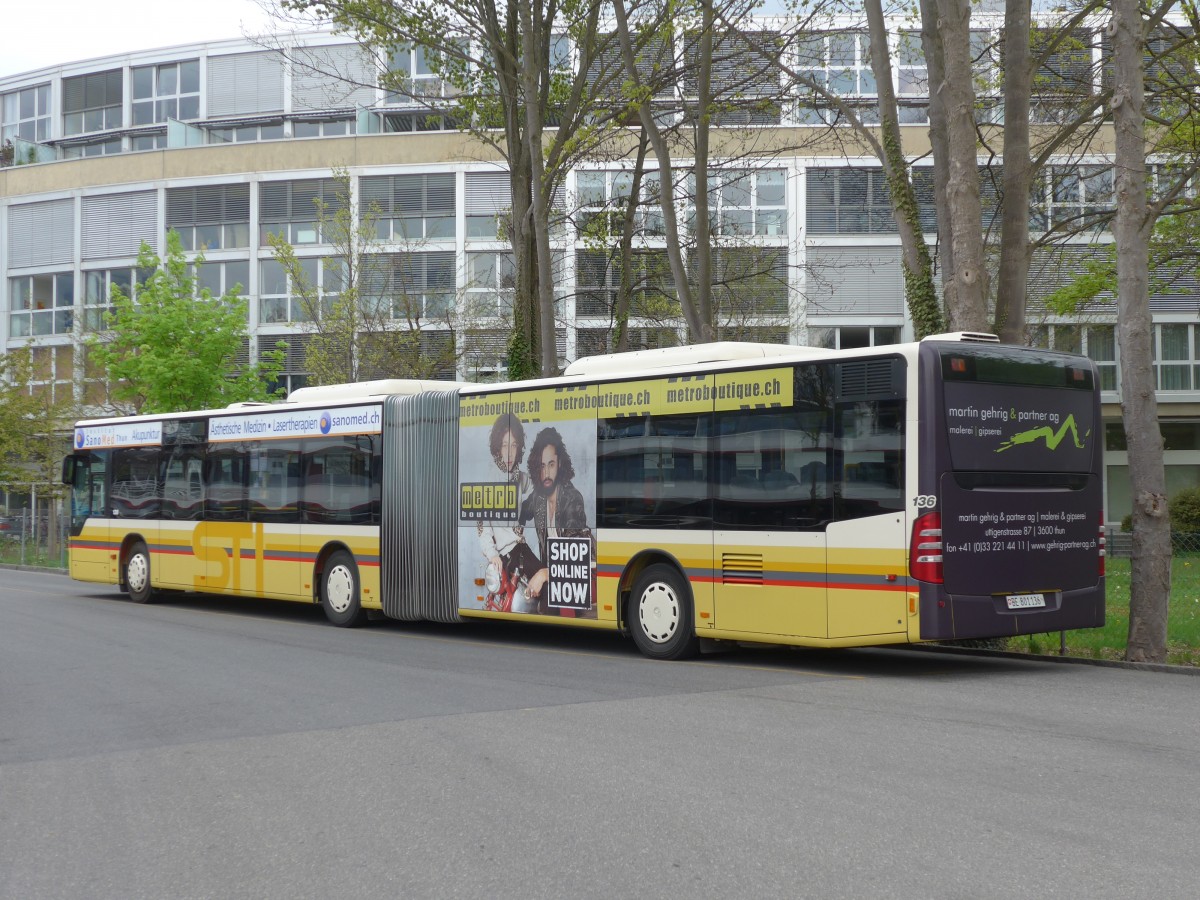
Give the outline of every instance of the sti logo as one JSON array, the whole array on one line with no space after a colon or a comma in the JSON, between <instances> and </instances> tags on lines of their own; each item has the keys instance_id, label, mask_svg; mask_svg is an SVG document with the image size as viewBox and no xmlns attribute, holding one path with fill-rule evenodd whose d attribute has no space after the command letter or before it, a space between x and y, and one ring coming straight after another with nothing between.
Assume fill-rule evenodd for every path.
<instances>
[{"instance_id":1,"label":"sti logo","mask_svg":"<svg viewBox=\"0 0 1200 900\"><path fill-rule=\"evenodd\" d=\"M332 425L332 419L330 413L326 411L321 414L319 422L319 430L324 435L329 435Z\"/></svg>"}]
</instances>

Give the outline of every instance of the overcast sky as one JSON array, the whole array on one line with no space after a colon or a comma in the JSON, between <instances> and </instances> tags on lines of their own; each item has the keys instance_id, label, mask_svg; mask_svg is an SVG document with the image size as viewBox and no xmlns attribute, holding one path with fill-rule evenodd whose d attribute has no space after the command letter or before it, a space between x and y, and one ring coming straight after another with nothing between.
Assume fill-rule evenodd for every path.
<instances>
[{"instance_id":1,"label":"overcast sky","mask_svg":"<svg viewBox=\"0 0 1200 900\"><path fill-rule=\"evenodd\" d=\"M0 77L64 63L127 52L202 41L235 38L267 30L268 17L255 0L3 0L4 12L0 14Z\"/></svg>"}]
</instances>

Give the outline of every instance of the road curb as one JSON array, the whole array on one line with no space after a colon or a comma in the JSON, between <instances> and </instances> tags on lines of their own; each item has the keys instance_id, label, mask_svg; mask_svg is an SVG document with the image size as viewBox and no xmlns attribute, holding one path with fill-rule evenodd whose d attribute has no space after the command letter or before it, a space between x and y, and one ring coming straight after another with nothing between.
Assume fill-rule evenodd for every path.
<instances>
[{"instance_id":1,"label":"road curb","mask_svg":"<svg viewBox=\"0 0 1200 900\"><path fill-rule=\"evenodd\" d=\"M69 574L65 569L27 565L0 563L0 569L58 575L65 576Z\"/></svg>"}]
</instances>

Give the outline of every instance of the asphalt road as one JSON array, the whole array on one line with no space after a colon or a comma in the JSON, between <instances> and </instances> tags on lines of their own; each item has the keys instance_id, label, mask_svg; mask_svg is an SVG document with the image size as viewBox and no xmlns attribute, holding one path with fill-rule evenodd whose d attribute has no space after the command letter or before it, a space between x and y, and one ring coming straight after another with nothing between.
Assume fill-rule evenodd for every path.
<instances>
[{"instance_id":1,"label":"asphalt road","mask_svg":"<svg viewBox=\"0 0 1200 900\"><path fill-rule=\"evenodd\" d=\"M1200 885L1200 679L1172 674L904 651L740 651L684 663L649 663L616 636L520 626L374 624L357 632L326 626L317 608L194 597L141 608L113 590L11 569L0 573L0 898L656 897L978 897L1195 898Z\"/></svg>"}]
</instances>

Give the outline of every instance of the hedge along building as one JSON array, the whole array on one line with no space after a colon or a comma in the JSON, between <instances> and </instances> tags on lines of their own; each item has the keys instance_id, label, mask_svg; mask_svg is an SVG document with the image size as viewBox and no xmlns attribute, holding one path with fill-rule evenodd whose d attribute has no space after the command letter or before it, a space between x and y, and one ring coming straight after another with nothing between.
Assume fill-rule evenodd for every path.
<instances>
[{"instance_id":1,"label":"hedge along building","mask_svg":"<svg viewBox=\"0 0 1200 900\"><path fill-rule=\"evenodd\" d=\"M280 233L294 245L313 281L330 297L338 292L337 267L316 222L313 199L337 203L336 169L345 169L357 207L376 209L377 293L390 302L396 329L416 328L423 356L443 360L436 375L469 379L503 378L515 265L502 220L511 203L509 180L496 150L458 130L438 106L453 112L452 92L431 74L419 51L394 55L412 89L405 96L383 88L371 56L343 36L311 32L272 50L241 40L193 44L64 64L0 80L0 140L13 142L13 165L0 170L0 342L8 353L32 346L41 390L91 403L102 393L86 363L82 340L101 325L111 286L133 286L141 242L164 253L166 231L178 230L187 249L206 253L198 280L218 294L240 284L249 301L247 361L284 339L289 345L283 381L290 388L305 384L306 312L266 239ZM844 347L886 344L913 337L904 302L898 237L879 160L831 141L826 112L770 65L764 82L779 95L727 113L716 130L711 203L724 337ZM614 302L622 280L611 237L589 225L621 206L632 181L629 155L578 163L554 203L561 215L552 232L559 361L611 350ZM1119 405L1120 367L1114 334L1115 304L1105 296L1074 317L1053 315L1041 300L1052 286L1072 277L1110 236L1101 230L1033 258L1030 342L1089 354L1100 366L1106 423L1107 509L1115 522L1131 507ZM1171 492L1200 477L1200 294L1193 283L1152 299L1159 392ZM683 322L673 316L661 216L651 201L637 212L631 349L685 341ZM1111 204L1110 134L1101 128L1093 147L1045 167L1034 187L1032 230ZM832 28L783 48L785 62L854 101L868 121L876 98L866 42L860 31ZM899 26L893 36L893 64L904 134L930 243L936 239L928 163L927 78L918 43ZM676 189L681 220L692 210L685 181ZM1104 44L1099 38L1087 47L1088 63L1100 63ZM981 20L980 41L995 35L996 21ZM683 103L688 86L680 84L666 101ZM739 67L727 58L723 78Z\"/></svg>"}]
</instances>

